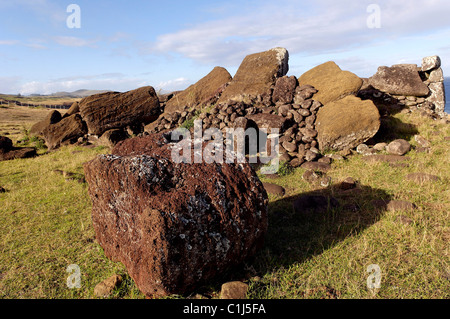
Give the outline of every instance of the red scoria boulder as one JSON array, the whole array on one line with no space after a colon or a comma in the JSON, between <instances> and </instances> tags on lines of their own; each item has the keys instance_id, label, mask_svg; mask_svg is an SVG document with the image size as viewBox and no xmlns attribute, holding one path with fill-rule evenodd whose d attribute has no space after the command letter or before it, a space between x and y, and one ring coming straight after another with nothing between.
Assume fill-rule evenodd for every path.
<instances>
[{"instance_id":1,"label":"red scoria boulder","mask_svg":"<svg viewBox=\"0 0 450 319\"><path fill-rule=\"evenodd\" d=\"M140 290L147 296L163 296L173 294L182 294L190 292L230 267L237 265L254 254L262 246L268 223L267 215L268 203L267 193L252 167L248 163L240 164L197 163L192 164L176 163L170 158L174 143L169 142L171 135L160 133L126 140L118 143L109 155L102 155L85 164L84 169L93 205L92 219L97 239L107 256L113 260L122 262Z\"/></svg>"}]
</instances>

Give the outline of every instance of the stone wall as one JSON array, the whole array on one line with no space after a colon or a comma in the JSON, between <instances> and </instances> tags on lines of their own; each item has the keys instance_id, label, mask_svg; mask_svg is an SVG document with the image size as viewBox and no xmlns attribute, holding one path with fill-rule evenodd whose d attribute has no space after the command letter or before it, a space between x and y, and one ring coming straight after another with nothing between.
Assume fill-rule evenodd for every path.
<instances>
[{"instance_id":1,"label":"stone wall","mask_svg":"<svg viewBox=\"0 0 450 319\"><path fill-rule=\"evenodd\" d=\"M443 118L447 116L445 112L445 103L446 103L443 71L441 67L441 60L439 56L430 56L422 59L422 65L418 66L414 64L401 64L390 67L380 67L375 75L368 79L364 79L364 83L363 87L359 93L360 96L366 98L375 98L385 102L393 107L398 109L405 108L409 110L420 110L424 113L436 118L440 117Z\"/></svg>"}]
</instances>

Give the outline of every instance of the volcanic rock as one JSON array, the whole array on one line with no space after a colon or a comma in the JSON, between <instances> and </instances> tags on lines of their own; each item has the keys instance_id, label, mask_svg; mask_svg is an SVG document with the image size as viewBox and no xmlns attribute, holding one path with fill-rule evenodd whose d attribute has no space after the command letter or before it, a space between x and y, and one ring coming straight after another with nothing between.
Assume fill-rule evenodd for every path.
<instances>
[{"instance_id":1,"label":"volcanic rock","mask_svg":"<svg viewBox=\"0 0 450 319\"><path fill-rule=\"evenodd\" d=\"M396 95L415 96L417 97L422 96L426 96L429 94L429 90L426 84L424 84L417 70L417 67L412 67L408 65L397 65L390 67L384 67L386 66L379 67L377 73L370 78L369 81L370 85L382 92Z\"/></svg>"},{"instance_id":2,"label":"volcanic rock","mask_svg":"<svg viewBox=\"0 0 450 319\"><path fill-rule=\"evenodd\" d=\"M218 101L218 103L226 103L230 101L244 101L260 99L262 103L271 104L271 88L275 83L277 79L284 76L288 71L288 61L289 55L286 49L282 48L275 48L264 52L252 54L245 57L228 87L224 91Z\"/></svg>"},{"instance_id":3,"label":"volcanic rock","mask_svg":"<svg viewBox=\"0 0 450 319\"><path fill-rule=\"evenodd\" d=\"M78 138L83 136L87 133L87 129L85 124L78 113L63 119L59 122L55 124L50 125L42 131L42 135L49 150L51 150L60 147L61 145L72 144L77 142Z\"/></svg>"},{"instance_id":4,"label":"volcanic rock","mask_svg":"<svg viewBox=\"0 0 450 319\"><path fill-rule=\"evenodd\" d=\"M62 117L60 112L56 110L52 110L46 117L45 119L41 121L36 123L32 126L30 130L30 134L35 135L41 136L43 132L49 125L59 123L57 122L61 121Z\"/></svg>"},{"instance_id":5,"label":"volcanic rock","mask_svg":"<svg viewBox=\"0 0 450 319\"><path fill-rule=\"evenodd\" d=\"M216 102L212 99L216 96L216 100L222 91L216 92L221 88L225 88L225 85L233 79L226 69L221 67L215 67L211 72L196 83L190 86L185 90L177 94L167 102L164 111L166 113L181 112L185 106L190 108L196 106L204 104L208 102Z\"/></svg>"},{"instance_id":6,"label":"volcanic rock","mask_svg":"<svg viewBox=\"0 0 450 319\"><path fill-rule=\"evenodd\" d=\"M321 102L323 105L343 98L349 95L353 95L357 93L361 87L363 82L358 76L348 71L342 71L338 65L335 62L331 61L320 65L308 71L298 78L299 86L306 85L312 85L318 92L314 96L314 100Z\"/></svg>"},{"instance_id":7,"label":"volcanic rock","mask_svg":"<svg viewBox=\"0 0 450 319\"><path fill-rule=\"evenodd\" d=\"M320 109L317 115L316 125L316 129L318 133L318 139L319 147L321 151L328 149L338 150L351 149L363 143L375 135L378 131L380 127L380 115L378 109L371 100L362 100L354 96L348 96L344 98L327 104Z\"/></svg>"},{"instance_id":8,"label":"volcanic rock","mask_svg":"<svg viewBox=\"0 0 450 319\"><path fill-rule=\"evenodd\" d=\"M110 92L92 95L81 100L79 105L81 117L86 122L89 134L101 135L108 130L118 128L123 128L141 123L147 124L155 120L160 113L159 101L154 88L150 86L146 86L138 89L123 93L115 92Z\"/></svg>"},{"instance_id":9,"label":"volcanic rock","mask_svg":"<svg viewBox=\"0 0 450 319\"><path fill-rule=\"evenodd\" d=\"M216 163L208 164L204 162L191 164L178 163L171 158L178 144L171 143L170 135L165 132L126 140L118 143L109 155L101 155L83 166L89 187L89 194L92 200L92 221L96 236L107 257L123 263L139 289L147 296L161 296L190 292L227 269L239 264L252 255L262 246L267 227L268 196L250 163ZM207 145L203 144L203 152Z\"/></svg>"}]
</instances>

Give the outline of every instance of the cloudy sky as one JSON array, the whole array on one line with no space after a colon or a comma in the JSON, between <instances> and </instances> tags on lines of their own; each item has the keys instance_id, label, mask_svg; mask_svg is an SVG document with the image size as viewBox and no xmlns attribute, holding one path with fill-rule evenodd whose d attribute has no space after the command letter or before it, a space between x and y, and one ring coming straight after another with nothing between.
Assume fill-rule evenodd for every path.
<instances>
[{"instance_id":1,"label":"cloudy sky","mask_svg":"<svg viewBox=\"0 0 450 319\"><path fill-rule=\"evenodd\" d=\"M450 75L450 0L338 0L305 1L301 0L254 1L238 0L167 0L161 1L145 0L0 0L0 93L47 94L59 91L72 91L80 89L102 89L125 91L147 85L166 91L183 89L206 75L216 66L225 67L233 76L245 55L281 46L286 48L290 53L289 74L297 76L317 65L333 59L343 70L349 70L364 78L375 74L378 66L405 63L420 64L423 56L440 55L445 75ZM80 11L74 10L72 4L76 4Z\"/></svg>"}]
</instances>

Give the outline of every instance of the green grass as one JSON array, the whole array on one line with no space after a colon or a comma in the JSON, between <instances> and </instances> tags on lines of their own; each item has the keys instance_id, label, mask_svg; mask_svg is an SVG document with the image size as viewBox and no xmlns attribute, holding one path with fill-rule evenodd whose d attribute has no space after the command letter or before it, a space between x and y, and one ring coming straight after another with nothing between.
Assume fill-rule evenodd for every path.
<instances>
[{"instance_id":1,"label":"green grass","mask_svg":"<svg viewBox=\"0 0 450 319\"><path fill-rule=\"evenodd\" d=\"M244 280L250 284L248 298L450 298L450 265L448 244L450 240L450 172L450 142L444 141L443 136L450 136L450 126L411 115L398 114L391 122L404 123L399 131L412 143L413 149L409 154L409 167L391 167L385 163L365 163L360 155L350 156L347 161L335 161L327 174L332 180L331 186L325 188L311 185L302 179L304 168L295 168L276 179L260 176L263 181L279 184L287 190L284 197L269 195L269 227L264 246L255 257L237 269L232 270L199 291L206 295L218 297L221 283L226 280ZM0 162L0 185L8 191L0 195L0 298L94 298L94 286L115 273L123 276L124 281L110 298L143 298L122 264L109 261L96 241L91 221L91 205L86 185L75 179L66 180L57 170L73 173L79 177L83 175L82 164L100 154L108 152L106 148L64 147L57 151L45 154L43 149L38 158ZM296 197L305 194L333 195L340 203L339 207L322 214L304 215L293 212L292 203ZM417 209L409 212L390 212L373 206L372 200L381 199L408 200L417 205ZM367 289L367 266L377 263L381 269L381 289L374 291ZM440 176L440 181L421 185L405 181L404 177L411 172L423 172ZM81 289L70 289L65 285L69 274L65 269L71 264L77 264L81 270ZM415 151L414 131L432 142L431 153L419 153ZM348 194L339 190L339 182L350 176L358 181L359 193ZM400 214L414 221L410 224L403 224L398 221Z\"/></svg>"}]
</instances>

